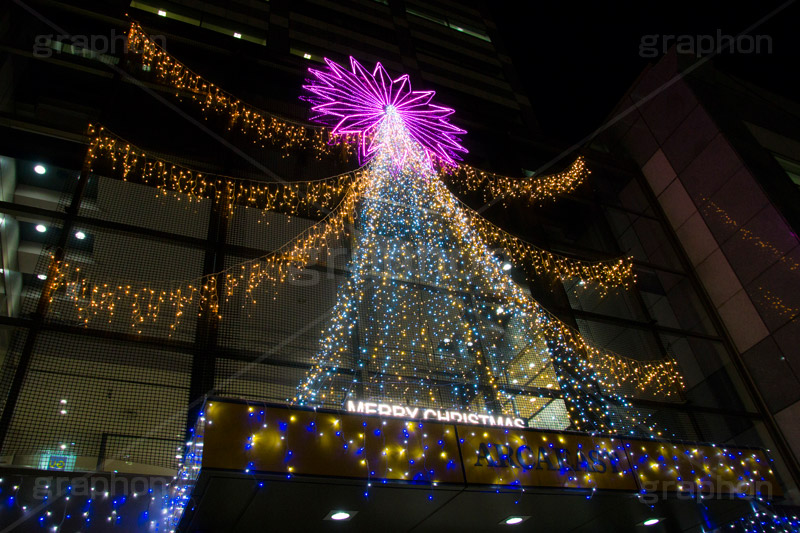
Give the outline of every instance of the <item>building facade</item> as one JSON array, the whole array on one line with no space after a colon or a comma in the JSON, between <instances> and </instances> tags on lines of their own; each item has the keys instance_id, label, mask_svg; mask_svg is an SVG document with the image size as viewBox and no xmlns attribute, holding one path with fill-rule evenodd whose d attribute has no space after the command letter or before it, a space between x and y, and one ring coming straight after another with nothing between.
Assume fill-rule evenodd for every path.
<instances>
[{"instance_id":1,"label":"building facade","mask_svg":"<svg viewBox=\"0 0 800 533\"><path fill-rule=\"evenodd\" d=\"M4 48L0 70L0 125L4 132L2 159L3 360L0 381L2 459L36 515L10 502L9 523L59 525L47 509L78 518L84 512L125 529L164 527L151 517L162 505L134 507L132 477L171 478L186 460L186 448L207 398L288 405L313 363L327 315L347 277L347 256L321 259L309 280L301 276L267 294L238 292L218 301L220 321L196 301L159 299L184 283L246 268L310 230L323 215L264 209L215 194L183 194L112 167L91 167L88 148L99 129L155 159L209 175L267 183L322 179L352 171L357 164L343 153L316 157L290 142L266 142L223 113L210 113L184 88L164 83L157 66L127 48L132 20L173 58L236 98L294 125L308 121L308 104L297 98L310 67L322 68L324 56L344 64L351 55L366 64L381 62L391 74L407 73L416 86L437 90L438 101L457 110L452 122L468 131L469 164L512 177L559 172L581 154L592 173L582 186L540 206L513 200L492 205L483 213L488 220L541 249L586 261L609 261L630 254L638 281L632 290L584 288L579 279L555 279L522 269L515 273L517 283L591 344L643 363L676 359L687 387L674 397L632 395L631 404L676 440L768 449L786 495L794 497L798 470L792 415L797 405L791 350L795 322L792 257L797 244L795 188L781 171L796 175L793 125L776 109L769 118L756 106L741 122L729 121L727 108L712 106L720 88L680 81L578 154L564 154L544 140L488 11L454 2L254 2L149 2L124 3L32 3L11 6L1 22ZM749 504L707 504L707 513L671 508L671 500L636 503L628 514L602 512L599 507L621 505L622 495L600 492L596 501L586 502L586 494L554 491L524 498L525 517L548 505L565 516L580 506L567 528L636 530L657 506L664 530L698 530L753 515ZM46 470L95 474L96 481L125 475L128 500L85 511L89 497L35 499ZM544 382L519 385L542 404L524 416L529 421L544 411L556 422L529 424L538 429L571 430L563 398L546 392ZM446 498L406 500L417 521L395 527L425 529L446 518ZM82 294L53 289L54 259L80 270ZM457 506L488 516L492 494L464 491ZM628 98L647 92L671 71L667 59L644 76ZM313 497L303 484L281 486L295 500ZM289 529L290 518L255 513L242 523L253 524L270 517ZM375 516L390 506L396 492L367 505ZM467 193L463 200L477 209L484 203L479 193ZM326 505L343 488L335 483L324 490ZM146 287L157 292L136 294L138 308L130 309L130 293ZM751 99L730 89L728 106ZM216 513L229 518L234 499ZM759 248L759 266L747 246ZM743 205L736 192L750 190Z\"/></svg>"}]
</instances>

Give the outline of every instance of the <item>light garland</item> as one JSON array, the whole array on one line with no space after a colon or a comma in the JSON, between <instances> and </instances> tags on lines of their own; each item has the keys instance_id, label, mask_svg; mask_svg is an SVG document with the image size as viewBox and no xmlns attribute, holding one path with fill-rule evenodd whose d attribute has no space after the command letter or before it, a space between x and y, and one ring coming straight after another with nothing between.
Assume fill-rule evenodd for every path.
<instances>
[{"instance_id":1,"label":"light garland","mask_svg":"<svg viewBox=\"0 0 800 533\"><path fill-rule=\"evenodd\" d=\"M124 181L142 183L156 188L164 194L177 193L186 197L190 201L211 198L226 216L232 216L237 206L256 208L262 210L315 218L321 217L340 202L345 192L362 173L358 170L319 180L289 182L285 183L266 183L201 172L160 159L129 143L100 126L90 124L88 129L89 143L86 159L88 170L106 176L117 176Z\"/></svg>"},{"instance_id":2,"label":"light garland","mask_svg":"<svg viewBox=\"0 0 800 533\"><path fill-rule=\"evenodd\" d=\"M262 210L315 218L321 216L339 202L347 187L355 180L360 178L362 171L358 170L320 180L292 182L283 184L259 182L200 172L156 157L125 141L102 126L89 124L88 133L90 139L87 154L88 169L93 172L155 187L164 194L177 193L184 195L191 201L212 198L226 216L232 216L237 206L257 208ZM592 262L573 259L551 253L511 235L462 204L484 239L506 249L518 261L531 264L539 275L550 274L563 281L572 278L596 282L603 293L610 287L628 288L635 279L630 259Z\"/></svg>"},{"instance_id":3,"label":"light garland","mask_svg":"<svg viewBox=\"0 0 800 533\"><path fill-rule=\"evenodd\" d=\"M235 129L252 137L253 143L260 143L260 146L273 145L278 147L286 158L291 150L312 148L317 158L328 156L350 157L353 151L347 138L331 137L328 128L311 126L287 120L250 106L194 72L169 54L149 37L138 23L132 21L127 38L127 50L130 58L153 72L159 82L176 90L176 96L186 94L198 105L205 116L222 116L228 121L228 129Z\"/></svg>"},{"instance_id":4,"label":"light garland","mask_svg":"<svg viewBox=\"0 0 800 533\"><path fill-rule=\"evenodd\" d=\"M184 91L198 104L205 116L220 115L226 119L229 129L236 127L243 133L252 137L254 143L278 145L286 157L293 149L311 149L318 159L345 151L345 156L350 157L358 146L367 147L372 141L372 132L360 134L346 131L335 134L328 128L289 121L248 105L191 70L152 40L137 22L131 22L127 43L131 58L154 72L157 81L176 90L177 97ZM457 190L463 192L482 191L485 201L501 197L505 206L508 199L522 199L530 203L540 203L576 189L590 174L583 157L577 158L566 171L550 175L522 178L509 177L481 170L464 163L453 166L451 155L433 156L443 179ZM451 142L439 143L452 152L465 150ZM464 131L452 128L453 133ZM445 116L453 111L447 108Z\"/></svg>"},{"instance_id":5,"label":"light garland","mask_svg":"<svg viewBox=\"0 0 800 533\"><path fill-rule=\"evenodd\" d=\"M25 528L35 528L48 531L107 530L116 527L123 531L135 530L156 532L170 530L168 494L171 489L171 484L164 485L161 476L142 477L114 472L91 473L49 470L41 471L37 475L13 474L0 479L0 492L3 496L1 509L6 526L19 520L23 523L28 520L28 526L17 526Z\"/></svg>"},{"instance_id":6,"label":"light garland","mask_svg":"<svg viewBox=\"0 0 800 533\"><path fill-rule=\"evenodd\" d=\"M635 282L632 257L628 257L602 261L590 262L554 254L512 235L489 221L460 201L461 210L467 215L468 223L476 228L484 242L491 243L507 252L518 262L532 266L536 275L551 275L561 281L577 278L585 282L595 282L603 294L611 287L630 288Z\"/></svg>"},{"instance_id":7,"label":"light garland","mask_svg":"<svg viewBox=\"0 0 800 533\"><path fill-rule=\"evenodd\" d=\"M443 179L457 191L464 193L481 193L484 201L489 202L495 200L499 201L501 205L508 206L511 199L522 200L530 204L539 204L549 200L554 200L557 196L574 191L589 176L590 172L586 166L585 159L581 156L576 159L567 170L556 174L526 178L513 178L481 170L466 164L461 164L453 168L443 167Z\"/></svg>"},{"instance_id":8,"label":"light garland","mask_svg":"<svg viewBox=\"0 0 800 533\"><path fill-rule=\"evenodd\" d=\"M743 241L750 244L760 251L766 252L778 263L782 264L790 274L797 275L800 271L800 263L794 260L791 254L786 254L769 241L763 239L751 230L743 227L722 207L712 200L702 196L700 200L703 204L702 209L706 217L714 216L727 226L735 230L735 235ZM782 318L792 319L800 313L800 309L791 306L784 302L781 298L762 286L758 286L758 298L762 306L770 308Z\"/></svg>"},{"instance_id":9,"label":"light garland","mask_svg":"<svg viewBox=\"0 0 800 533\"><path fill-rule=\"evenodd\" d=\"M48 290L50 304L62 298L74 305L79 320L86 326L92 320L105 318L109 322L120 316L129 316L132 328L140 334L147 325L154 325L164 316L170 317L170 335L176 331L188 312L193 312L200 316L205 312L218 319L222 318L219 312L221 298L228 302L239 290L244 296L245 304L258 302L257 291L262 284L272 285L273 291L282 283L299 274L308 264L320 260L344 234L347 222L352 218L361 181L357 180L330 214L275 251L255 259L230 267L226 270L191 280L152 282L133 281L97 282L89 278L81 268L66 261L52 261L48 278Z\"/></svg>"},{"instance_id":10,"label":"light garland","mask_svg":"<svg viewBox=\"0 0 800 533\"><path fill-rule=\"evenodd\" d=\"M790 272L795 272L800 271L800 264L791 257L791 254L787 254L782 251L773 244L763 239L747 228L741 227L740 223L733 219L727 211L712 200L705 197L701 197L699 202L703 203L703 210L706 216L710 215L714 215L718 218L726 225L736 230L740 238L746 242L750 242L754 246L767 252L774 257L776 261L783 263Z\"/></svg>"},{"instance_id":11,"label":"light garland","mask_svg":"<svg viewBox=\"0 0 800 533\"><path fill-rule=\"evenodd\" d=\"M757 497L750 502L751 513L730 521L718 529L722 532L749 533L794 533L800 530L800 516L796 513L790 513L774 510L770 502L763 498Z\"/></svg>"}]
</instances>

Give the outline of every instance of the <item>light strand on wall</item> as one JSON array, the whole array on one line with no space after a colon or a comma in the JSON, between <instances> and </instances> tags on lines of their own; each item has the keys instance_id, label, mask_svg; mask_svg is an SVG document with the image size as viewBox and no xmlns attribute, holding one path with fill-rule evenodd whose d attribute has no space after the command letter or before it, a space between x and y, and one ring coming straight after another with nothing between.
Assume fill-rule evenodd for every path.
<instances>
[{"instance_id":1,"label":"light strand on wall","mask_svg":"<svg viewBox=\"0 0 800 533\"><path fill-rule=\"evenodd\" d=\"M307 125L285 119L258 109L246 103L195 73L168 53L148 36L137 22L132 22L127 37L127 56L146 70L153 72L158 82L175 89L177 96L188 95L189 99L198 105L205 116L221 116L227 120L229 130L235 129L251 137L253 142L263 147L269 145L278 147L285 158L291 150L311 148L318 159L327 156L337 156L349 159L353 152L351 143L343 142L348 139L331 138L328 128Z\"/></svg>"},{"instance_id":2,"label":"light strand on wall","mask_svg":"<svg viewBox=\"0 0 800 533\"><path fill-rule=\"evenodd\" d=\"M551 275L562 281L576 278L582 281L596 283L603 294L612 287L630 288L636 280L631 257L591 262L554 254L512 235L489 221L459 200L461 210L465 213L469 223L475 227L485 242L490 243L508 253L512 258L520 263L532 266L537 275Z\"/></svg>"},{"instance_id":3,"label":"light strand on wall","mask_svg":"<svg viewBox=\"0 0 800 533\"><path fill-rule=\"evenodd\" d=\"M498 199L501 205L507 206L510 199L519 199L531 204L540 204L547 200L553 200L558 196L573 191L588 178L590 172L585 163L585 159L581 156L576 159L567 170L556 174L526 178L515 178L504 176L478 169L466 164L461 164L455 167L443 169L444 180L453 187L456 191L464 193L480 193L484 201L488 202Z\"/></svg>"},{"instance_id":4,"label":"light strand on wall","mask_svg":"<svg viewBox=\"0 0 800 533\"><path fill-rule=\"evenodd\" d=\"M259 288L266 283L274 289L282 283L299 276L308 264L323 262L336 243L345 234L347 222L352 218L361 181L357 180L330 214L276 250L258 258L235 265L216 273L190 280L160 281L108 281L96 280L77 264L66 261L52 262L48 279L51 308L54 302L65 299L74 306L77 319L86 326L93 320L104 319L109 323L119 318L129 317L131 327L140 334L149 326L155 326L163 317L169 317L169 334L174 333L189 312L200 316L205 312L218 319L222 318L219 311L221 301L228 301L236 294L242 294L245 304L255 305L260 298Z\"/></svg>"},{"instance_id":5,"label":"light strand on wall","mask_svg":"<svg viewBox=\"0 0 800 533\"><path fill-rule=\"evenodd\" d=\"M86 158L88 170L104 176L118 176L121 180L141 183L157 188L161 194L176 194L176 198L196 201L211 197L226 216L232 216L237 206L249 207L262 210L315 218L321 217L340 202L346 190L361 174L361 169L323 179L280 183L253 181L197 171L154 156L122 139L99 125L90 125L88 131L90 139Z\"/></svg>"},{"instance_id":6,"label":"light strand on wall","mask_svg":"<svg viewBox=\"0 0 800 533\"><path fill-rule=\"evenodd\" d=\"M137 22L132 22L128 35L128 49L133 59L155 73L157 81L176 90L179 97L182 91L190 95L206 116L223 115L230 128L236 127L243 133L251 136L254 143L277 144L287 156L293 149L311 149L317 158L331 156L344 149L348 158L356 151L356 147L370 145L371 138L347 132L333 134L333 129L286 120L246 104L191 70L152 40ZM441 156L435 156L434 160L444 180L459 192L481 192L486 201L501 197L503 206L511 199L521 199L532 204L554 199L559 195L575 190L590 174L583 157L578 157L567 170L554 174L524 178L509 177L478 169L465 163L447 165Z\"/></svg>"}]
</instances>

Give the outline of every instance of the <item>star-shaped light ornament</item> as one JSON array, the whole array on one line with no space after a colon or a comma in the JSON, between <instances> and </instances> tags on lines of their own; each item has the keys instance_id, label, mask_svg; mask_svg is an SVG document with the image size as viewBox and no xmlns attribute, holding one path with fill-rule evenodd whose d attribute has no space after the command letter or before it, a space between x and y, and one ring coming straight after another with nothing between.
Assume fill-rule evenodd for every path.
<instances>
[{"instance_id":1,"label":"star-shaped light ornament","mask_svg":"<svg viewBox=\"0 0 800 533\"><path fill-rule=\"evenodd\" d=\"M315 120L332 127L332 136L351 135L357 137L359 144L359 155L362 161L370 159L378 148L373 141L382 121L399 117L408 134L423 147L430 157L453 167L460 159L458 152L468 152L460 143L459 136L467 132L449 123L448 117L454 113L453 109L433 104L434 91L412 91L408 74L392 79L381 64L377 63L372 74L351 56L351 71L326 58L327 70L309 69L312 79L302 87L313 94L305 99L311 102Z\"/></svg>"}]
</instances>

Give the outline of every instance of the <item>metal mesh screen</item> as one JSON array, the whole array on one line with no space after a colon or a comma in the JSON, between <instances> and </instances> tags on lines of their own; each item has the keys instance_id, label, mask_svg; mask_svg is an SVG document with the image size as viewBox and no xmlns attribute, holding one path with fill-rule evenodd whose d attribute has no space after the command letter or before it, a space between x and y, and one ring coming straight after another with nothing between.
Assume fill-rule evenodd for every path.
<instances>
[{"instance_id":1,"label":"metal mesh screen","mask_svg":"<svg viewBox=\"0 0 800 533\"><path fill-rule=\"evenodd\" d=\"M643 361L659 359L663 357L653 333L639 329L610 324L593 320L577 319L578 329L585 340L594 346L603 348L630 358Z\"/></svg>"},{"instance_id":2,"label":"metal mesh screen","mask_svg":"<svg viewBox=\"0 0 800 533\"><path fill-rule=\"evenodd\" d=\"M123 471L135 471L143 465L154 465L166 468L176 467L175 449L181 444L185 422L191 357L185 354L149 348L138 343L45 331L37 337L32 358L3 451L6 455L15 454L14 464L34 466L42 454L64 452L75 456L77 469L92 469L106 462L117 464L116 469Z\"/></svg>"},{"instance_id":3,"label":"metal mesh screen","mask_svg":"<svg viewBox=\"0 0 800 533\"><path fill-rule=\"evenodd\" d=\"M206 237L211 205L210 199L196 199L186 195L167 192L145 185L112 179L92 174L88 180L96 185L90 188L91 194L85 194L78 213L82 216L191 237L204 239Z\"/></svg>"},{"instance_id":4,"label":"metal mesh screen","mask_svg":"<svg viewBox=\"0 0 800 533\"><path fill-rule=\"evenodd\" d=\"M157 299L161 291L185 285L187 280L201 278L204 254L203 250L135 235L108 230L95 226L85 226L84 231L88 232L86 248L80 249L69 248L66 257L71 269L71 279L81 279L80 285L68 285L55 292L47 318L52 321L74 325L87 325L93 328L122 333L138 333L152 337L171 337L177 340L193 340L197 319L197 312L190 308L177 317L180 310L175 302L167 301L161 302Z\"/></svg>"},{"instance_id":5,"label":"metal mesh screen","mask_svg":"<svg viewBox=\"0 0 800 533\"><path fill-rule=\"evenodd\" d=\"M0 373L0 413L4 410L10 387L19 363L21 353L27 337L28 332L25 329L17 328L4 327L0 329L0 346L2 346L2 363Z\"/></svg>"}]
</instances>

